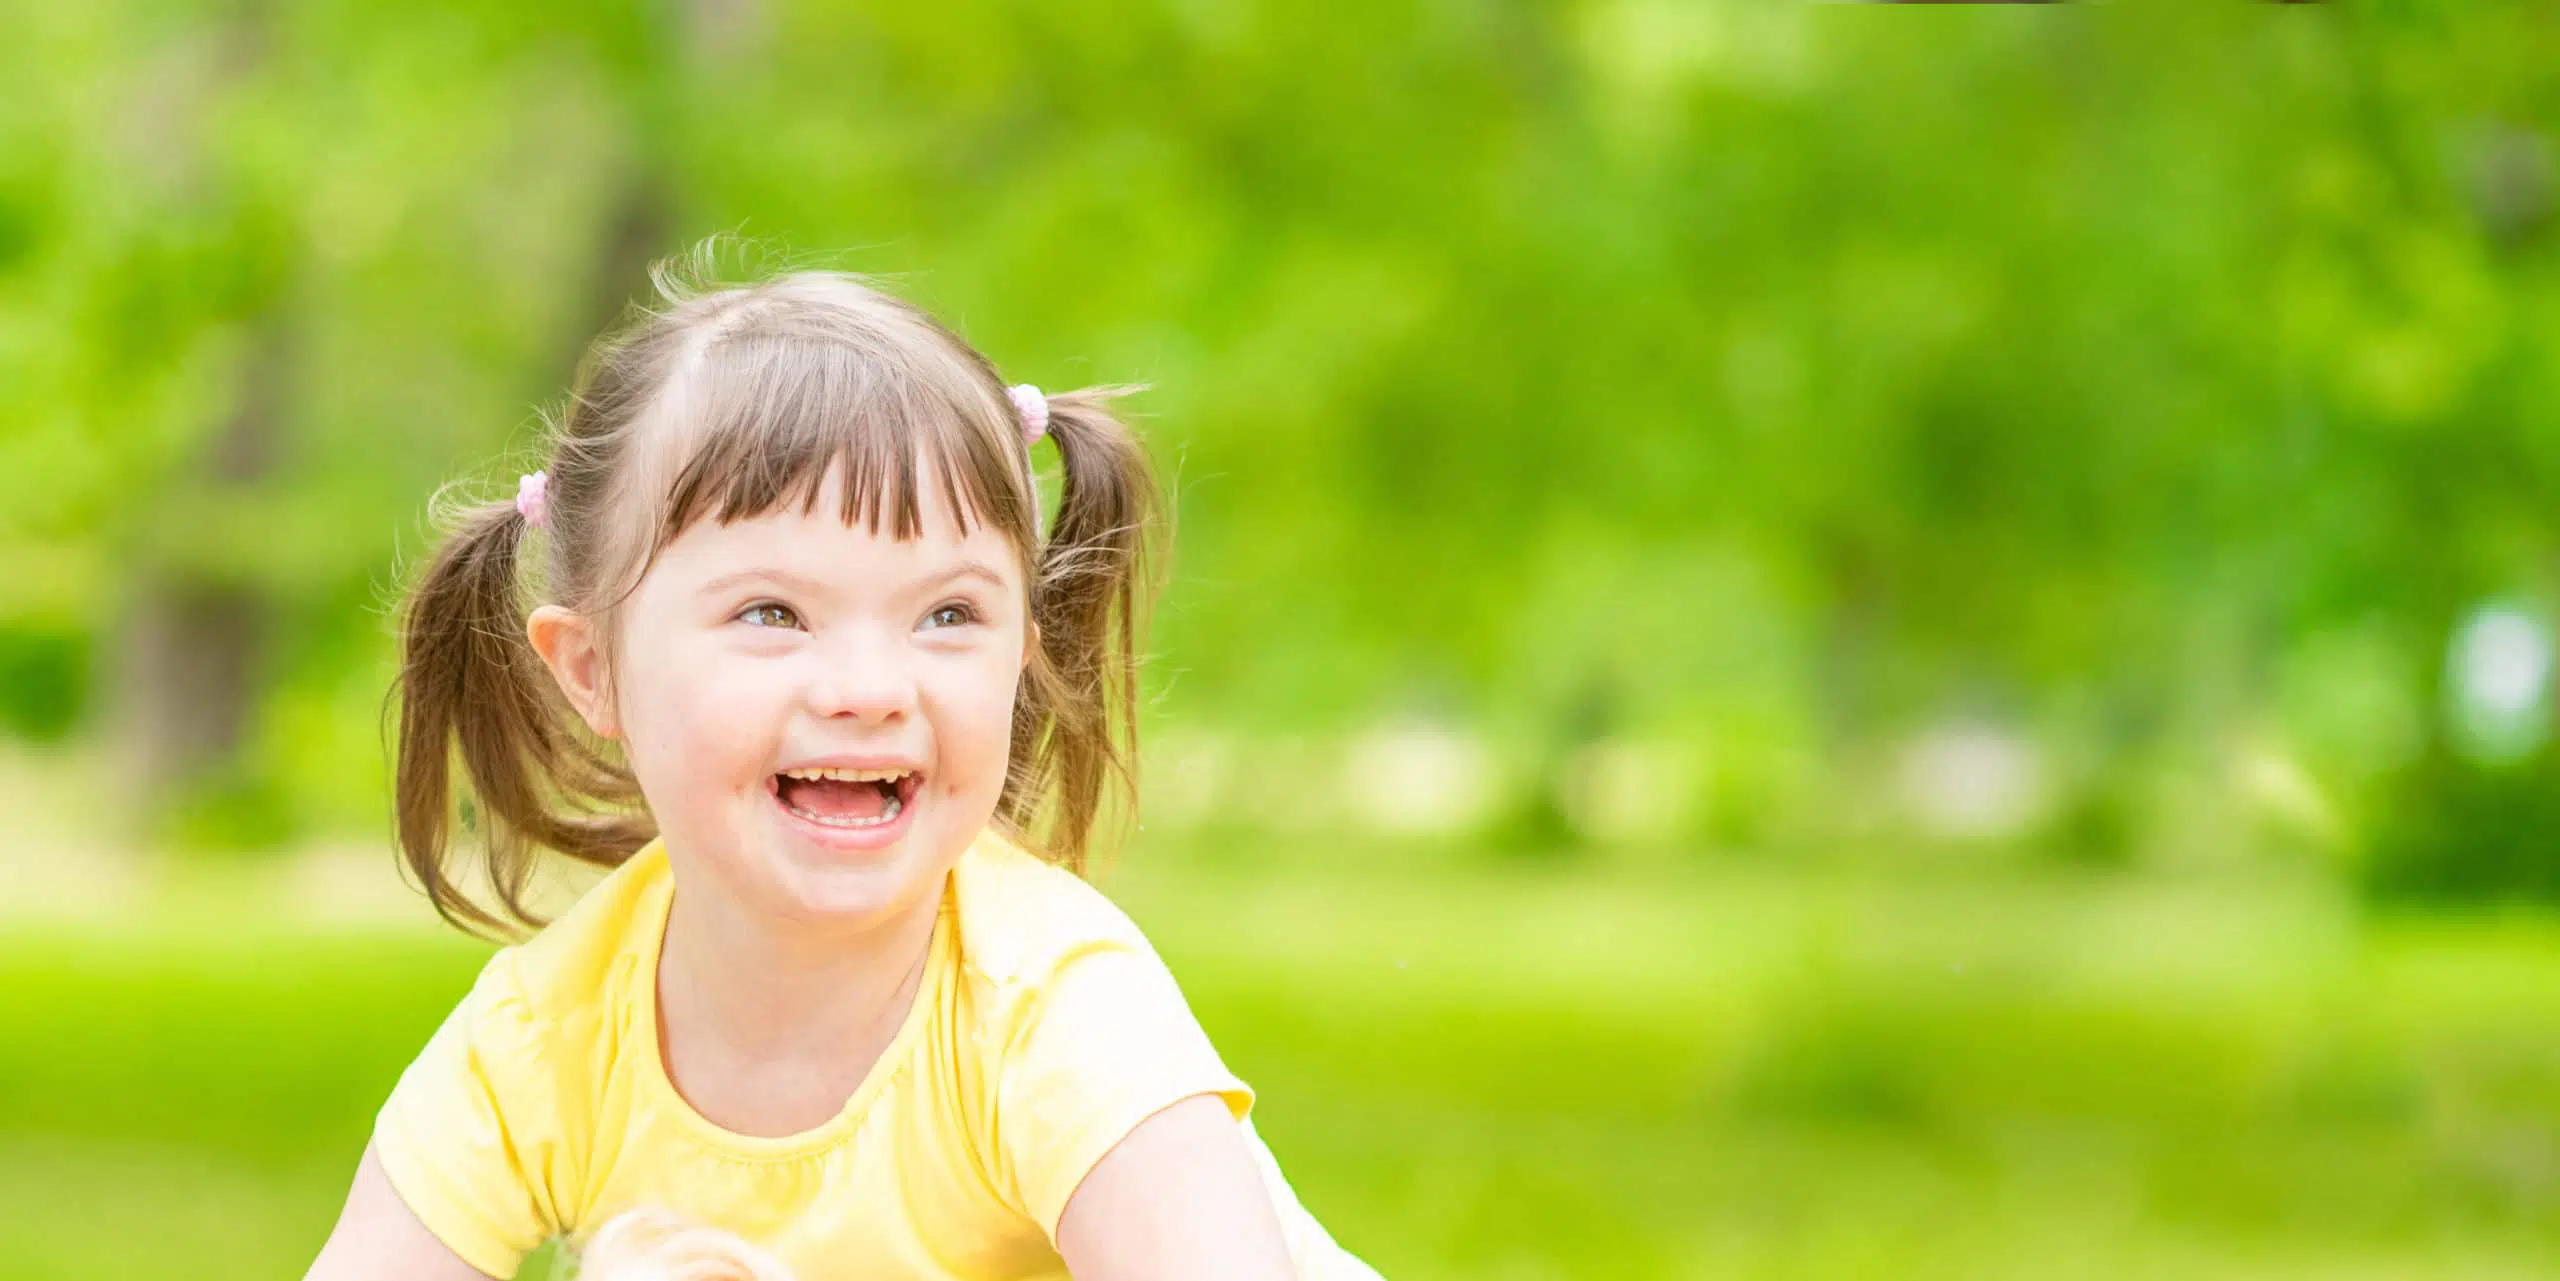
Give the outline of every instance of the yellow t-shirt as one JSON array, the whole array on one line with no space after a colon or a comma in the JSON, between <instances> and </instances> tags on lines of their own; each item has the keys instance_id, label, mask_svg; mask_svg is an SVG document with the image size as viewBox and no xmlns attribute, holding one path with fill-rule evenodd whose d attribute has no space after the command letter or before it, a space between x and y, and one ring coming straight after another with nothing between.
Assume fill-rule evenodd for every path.
<instances>
[{"instance_id":1,"label":"yellow t-shirt","mask_svg":"<svg viewBox=\"0 0 2560 1281\"><path fill-rule=\"evenodd\" d=\"M1300 1278L1375 1278L1303 1210L1246 1118L1253 1095L1219 1060L1168 971L1133 924L1094 888L988 832L958 860L946 890L917 999L891 1044L834 1120L784 1139L736 1135L699 1116L671 1086L657 1049L655 973L673 882L662 847L644 848L532 941L499 951L395 1088L377 1120L374 1148L401 1199L460 1259L501 1278L545 1240L589 1231L622 1210L651 1204L737 1232L774 1250L806 1280L1064 1278L1053 1243L1058 1217L1086 1172L1140 1121L1180 1099L1215 1092L1244 1125L1284 1225Z\"/></svg>"}]
</instances>

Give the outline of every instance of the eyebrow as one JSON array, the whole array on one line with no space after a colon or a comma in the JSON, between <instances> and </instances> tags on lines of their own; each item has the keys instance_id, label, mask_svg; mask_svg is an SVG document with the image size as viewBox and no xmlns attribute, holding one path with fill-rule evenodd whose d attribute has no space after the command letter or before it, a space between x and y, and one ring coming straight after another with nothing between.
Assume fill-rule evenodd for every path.
<instances>
[{"instance_id":1,"label":"eyebrow","mask_svg":"<svg viewBox=\"0 0 2560 1281\"><path fill-rule=\"evenodd\" d=\"M974 577L984 581L987 585L1001 589L1007 585L1005 578L998 570L979 560L967 559L940 574L917 581L919 586L943 587L963 578Z\"/></svg>"},{"instance_id":2,"label":"eyebrow","mask_svg":"<svg viewBox=\"0 0 2560 1281\"><path fill-rule=\"evenodd\" d=\"M817 595L825 592L825 585L804 575L777 568L757 567L724 574L706 582L698 590L699 595L707 597L723 595L750 584L769 584L800 594ZM942 572L914 581L915 588L940 588L963 578L977 578L1000 590L1007 585L1004 576L996 569L979 560L969 559Z\"/></svg>"},{"instance_id":3,"label":"eyebrow","mask_svg":"<svg viewBox=\"0 0 2560 1281\"><path fill-rule=\"evenodd\" d=\"M817 594L821 587L815 580L784 570L759 567L736 571L718 576L702 584L698 591L698 596L711 597L725 595L739 588L754 584L775 586L798 593Z\"/></svg>"}]
</instances>

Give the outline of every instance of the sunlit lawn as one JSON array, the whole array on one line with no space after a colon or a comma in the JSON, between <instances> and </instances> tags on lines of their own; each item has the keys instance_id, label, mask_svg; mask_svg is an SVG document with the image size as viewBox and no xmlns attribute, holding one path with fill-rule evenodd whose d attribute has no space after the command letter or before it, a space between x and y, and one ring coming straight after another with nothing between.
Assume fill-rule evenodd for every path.
<instances>
[{"instance_id":1,"label":"sunlit lawn","mask_svg":"<svg viewBox=\"0 0 2560 1281\"><path fill-rule=\"evenodd\" d=\"M1271 872L1132 866L1111 882L1181 972L1204 1021L1264 1096L1263 1127L1313 1209L1391 1277L2528 1277L2560 1260L2560 926L2540 917L2369 925L2316 891L1995 880L1963 884L1489 870ZM475 968L472 946L422 933L295 928L256 941L221 927L235 905L0 939L0 1275L37 1278L296 1276L326 1228L379 1096Z\"/></svg>"}]
</instances>

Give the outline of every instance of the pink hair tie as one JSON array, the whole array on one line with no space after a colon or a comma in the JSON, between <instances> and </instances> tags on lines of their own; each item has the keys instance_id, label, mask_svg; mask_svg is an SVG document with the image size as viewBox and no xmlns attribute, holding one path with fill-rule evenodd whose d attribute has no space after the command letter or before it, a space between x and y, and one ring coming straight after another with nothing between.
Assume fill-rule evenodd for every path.
<instances>
[{"instance_id":1,"label":"pink hair tie","mask_svg":"<svg viewBox=\"0 0 2560 1281\"><path fill-rule=\"evenodd\" d=\"M547 471L537 471L521 477L514 507L529 527L539 528L546 526L548 513L547 490L548 482Z\"/></svg>"},{"instance_id":2,"label":"pink hair tie","mask_svg":"<svg viewBox=\"0 0 2560 1281\"><path fill-rule=\"evenodd\" d=\"M1049 418L1049 408L1045 397L1038 387L1030 384L1010 386L1006 391L1019 417L1026 447L1041 438L1045 433Z\"/></svg>"}]
</instances>

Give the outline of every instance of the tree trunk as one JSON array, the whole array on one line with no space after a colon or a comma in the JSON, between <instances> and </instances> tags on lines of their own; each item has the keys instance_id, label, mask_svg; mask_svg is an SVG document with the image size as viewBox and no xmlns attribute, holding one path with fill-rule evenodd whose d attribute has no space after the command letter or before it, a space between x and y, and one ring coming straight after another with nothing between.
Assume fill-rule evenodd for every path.
<instances>
[{"instance_id":1,"label":"tree trunk","mask_svg":"<svg viewBox=\"0 0 2560 1281\"><path fill-rule=\"evenodd\" d=\"M250 734L265 683L270 601L256 583L165 560L154 552L134 566L134 597L119 665L125 755L142 795L164 801L181 797L230 768ZM233 412L206 445L202 484L215 490L252 488L274 472L282 452L291 392L295 320L288 302L278 301L259 322L240 371L240 388Z\"/></svg>"},{"instance_id":2,"label":"tree trunk","mask_svg":"<svg viewBox=\"0 0 2560 1281\"><path fill-rule=\"evenodd\" d=\"M605 235L599 239L588 279L588 299L568 357L560 363L566 374L561 385L565 386L592 340L620 322L630 304L645 300L648 267L654 259L669 252L674 223L668 185L661 172L661 162L645 145L622 182Z\"/></svg>"},{"instance_id":3,"label":"tree trunk","mask_svg":"<svg viewBox=\"0 0 2560 1281\"><path fill-rule=\"evenodd\" d=\"M623 111L636 141L588 276L588 297L569 357L558 364L572 375L591 340L619 323L632 303L649 301L647 271L653 260L677 250L677 180L670 163L676 139L672 113L681 109L682 91L695 75L749 57L770 33L766 0L662 0L645 11L647 53L622 85Z\"/></svg>"},{"instance_id":4,"label":"tree trunk","mask_svg":"<svg viewBox=\"0 0 2560 1281\"><path fill-rule=\"evenodd\" d=\"M171 553L170 531L153 527L149 512L135 514L144 534L129 582L128 615L109 668L120 676L111 694L113 736L137 801L126 816L150 826L232 768L252 731L266 682L272 602L253 577L210 569L206 559ZM290 263L276 273L263 304L248 316L249 333L228 415L205 440L196 473L179 486L239 497L261 485L279 468L290 420L300 319ZM195 74L177 78L175 108L145 126L161 134L175 171L169 185L176 201L216 206L230 179L197 133L225 93L259 75L270 57L272 5L244 4L219 31L209 58ZM253 241L272 233L252 220L243 234Z\"/></svg>"}]
</instances>

